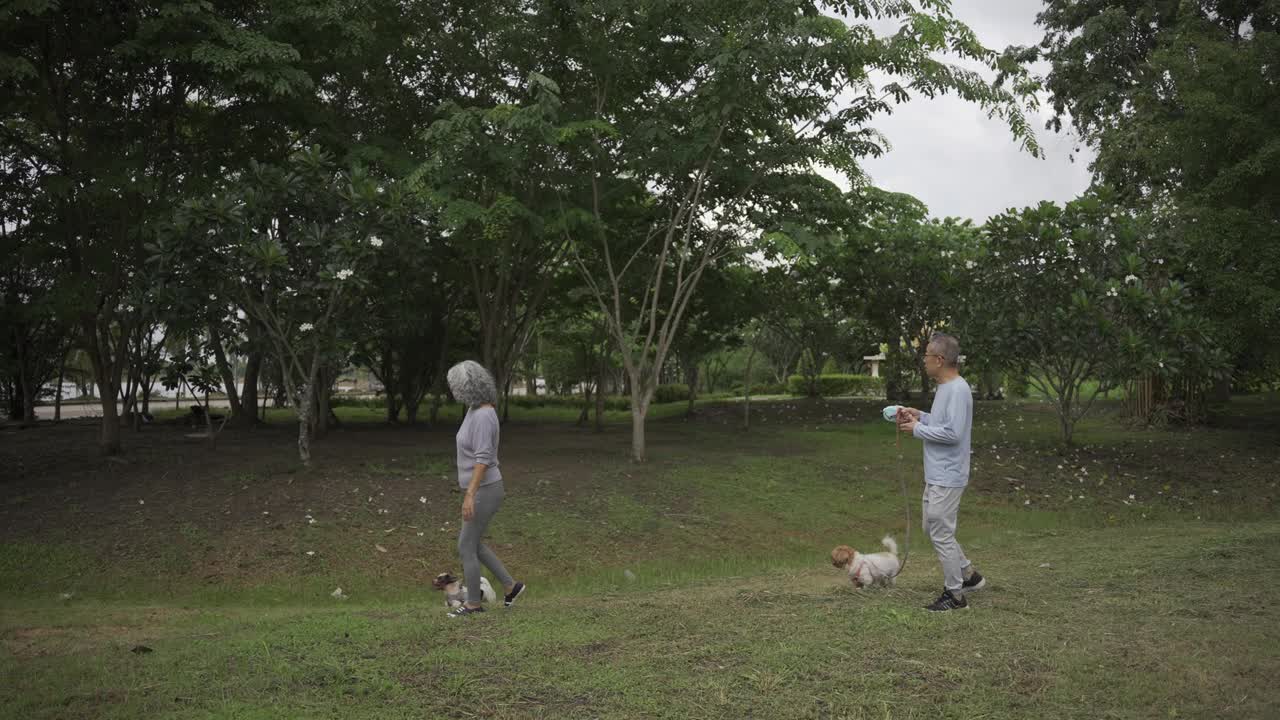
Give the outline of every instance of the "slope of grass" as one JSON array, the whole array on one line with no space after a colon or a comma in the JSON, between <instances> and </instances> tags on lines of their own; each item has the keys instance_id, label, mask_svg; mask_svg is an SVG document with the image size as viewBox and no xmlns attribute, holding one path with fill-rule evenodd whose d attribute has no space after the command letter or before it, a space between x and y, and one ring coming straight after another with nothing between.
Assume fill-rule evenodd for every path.
<instances>
[{"instance_id":1,"label":"slope of grass","mask_svg":"<svg viewBox=\"0 0 1280 720\"><path fill-rule=\"evenodd\" d=\"M1055 418L1038 405L982 405L975 434L974 479L962 510L960 538L992 583L967 613L933 616L919 610L939 589L938 564L915 532L908 568L893 591L854 592L824 558L834 543L873 547L885 532L902 533L900 475L918 492L919 447L895 445L891 427L875 420L873 403L762 403L751 435L735 431L736 411L707 407L699 421L654 424L654 461L645 467L626 464L623 428L599 436L515 424L504 436L512 479L508 502L489 540L534 588L519 608L451 621L423 579L450 562L457 497L449 489L448 436L392 438L383 430L352 428L319 471L305 472L250 460L254 449L232 434L227 441L246 461L202 470L176 497L126 478L117 503L73 509L39 506L41 488L13 486L5 506L38 511L45 522L5 536L0 552L0 716L32 718L557 717L1069 718L1272 717L1280 710L1280 617L1272 585L1280 567L1280 520L1274 506L1280 449L1266 424L1168 434L1133 430L1105 414L1081 427L1085 448L1064 453L1054 443ZM1245 403L1245 412L1261 416L1270 406ZM343 602L328 595L337 584L351 597ZM442 481L422 491L421 477Z\"/></svg>"}]
</instances>

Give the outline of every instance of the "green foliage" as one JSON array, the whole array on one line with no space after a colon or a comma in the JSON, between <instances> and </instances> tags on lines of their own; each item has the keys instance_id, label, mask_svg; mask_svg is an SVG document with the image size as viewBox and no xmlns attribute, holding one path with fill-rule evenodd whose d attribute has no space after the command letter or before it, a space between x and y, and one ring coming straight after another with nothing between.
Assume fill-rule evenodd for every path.
<instances>
[{"instance_id":1,"label":"green foliage","mask_svg":"<svg viewBox=\"0 0 1280 720\"><path fill-rule=\"evenodd\" d=\"M810 388L817 388L817 396L826 397L851 396L880 396L885 390L884 378L853 374L825 374L813 378L797 375L790 377L786 387L790 394L798 396L813 394Z\"/></svg>"},{"instance_id":2,"label":"green foliage","mask_svg":"<svg viewBox=\"0 0 1280 720\"><path fill-rule=\"evenodd\" d=\"M1223 362L1212 341L1207 322L1197 312L1175 256L1164 254L1169 248L1160 220L1121 211L1104 194L1087 196L1061 207L1049 203L991 218L986 229L985 256L973 264L968 276L973 291L958 323L963 335L1022 374L1043 394L1054 399L1060 415L1063 441L1070 444L1075 423L1090 409L1099 393L1145 374L1212 378ZM1099 384L1086 387L1088 381L1097 379Z\"/></svg>"},{"instance_id":3,"label":"green foliage","mask_svg":"<svg viewBox=\"0 0 1280 720\"><path fill-rule=\"evenodd\" d=\"M684 401L688 400L690 396L690 389L688 385L682 384L664 384L659 386L655 389L654 396L654 402L660 404Z\"/></svg>"},{"instance_id":4,"label":"green foliage","mask_svg":"<svg viewBox=\"0 0 1280 720\"><path fill-rule=\"evenodd\" d=\"M1092 168L1099 182L1114 190L1123 205L1161 217L1182 243L1177 257L1185 262L1182 278L1196 303L1216 321L1210 330L1216 342L1229 351L1238 377L1280 376L1280 202L1280 85L1274 80L1280 51L1280 12L1273 1L1255 0L1241 2L1142 0L1113 3L1049 0L1039 20L1046 32L1041 51L1021 50L1021 60L1040 57L1052 63L1045 84L1051 94L1057 128L1069 117L1077 133L1098 152Z\"/></svg>"}]
</instances>

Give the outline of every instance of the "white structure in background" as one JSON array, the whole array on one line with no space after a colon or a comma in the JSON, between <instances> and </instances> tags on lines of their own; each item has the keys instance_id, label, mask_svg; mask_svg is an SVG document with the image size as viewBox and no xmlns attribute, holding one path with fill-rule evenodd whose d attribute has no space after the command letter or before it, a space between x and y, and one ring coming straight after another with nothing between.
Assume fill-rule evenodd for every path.
<instances>
[{"instance_id":1,"label":"white structure in background","mask_svg":"<svg viewBox=\"0 0 1280 720\"><path fill-rule=\"evenodd\" d=\"M884 352L880 352L879 354L870 356L864 356L863 360L870 365L870 377L880 377L880 364L886 360L886 356Z\"/></svg>"}]
</instances>

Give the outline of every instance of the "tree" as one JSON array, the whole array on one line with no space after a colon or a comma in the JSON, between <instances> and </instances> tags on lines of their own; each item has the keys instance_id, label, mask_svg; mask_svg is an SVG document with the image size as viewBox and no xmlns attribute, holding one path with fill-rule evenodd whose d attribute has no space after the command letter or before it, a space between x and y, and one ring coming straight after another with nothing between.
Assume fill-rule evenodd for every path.
<instances>
[{"instance_id":1,"label":"tree","mask_svg":"<svg viewBox=\"0 0 1280 720\"><path fill-rule=\"evenodd\" d=\"M425 135L429 158L415 176L427 198L439 207L443 235L455 246L469 274L474 308L479 320L481 361L494 375L500 394L506 395L516 364L530 339L552 283L565 268L566 240L552 222L557 205L556 186L557 159L548 136L550 120L559 102L553 83L534 73L527 88L507 88L495 93L496 107L465 107L451 102ZM526 99L527 105L511 104Z\"/></svg>"},{"instance_id":2,"label":"tree","mask_svg":"<svg viewBox=\"0 0 1280 720\"><path fill-rule=\"evenodd\" d=\"M575 150L576 162L589 168L587 187L566 196L567 233L573 238L574 261L605 314L631 383L634 460L645 459L644 423L649 403L692 297L708 267L764 233L784 232L805 243L829 235L827 212L838 204L839 191L812 171L815 164L827 165L855 182L862 180L857 159L883 150L870 121L913 93L954 92L1001 115L1027 147L1035 149L1017 96L932 57L942 51L995 66L999 60L938 3L931 12L913 12L899 3L841 2L831 8L856 18L900 18L902 29L887 39L877 39L869 26L824 16L812 2L667 2L638 4L610 1L565 3L558 14L569 73L546 72L557 83L564 105L559 141ZM904 78L880 89L869 78L881 70Z\"/></svg>"},{"instance_id":3,"label":"tree","mask_svg":"<svg viewBox=\"0 0 1280 720\"><path fill-rule=\"evenodd\" d=\"M1041 58L1051 63L1045 82L1056 114L1050 126L1059 130L1067 119L1097 154L1092 166L1096 181L1109 187L1123 205L1168 218L1186 240L1187 284L1198 305L1217 320L1213 336L1230 352L1237 377L1276 376L1280 369L1280 180L1280 86L1274 80L1280 50L1280 8L1268 0L1218 1L1127 0L1120 2L1049 0L1038 19L1046 34L1039 48L1013 48L1009 56L1025 60Z\"/></svg>"},{"instance_id":4,"label":"tree","mask_svg":"<svg viewBox=\"0 0 1280 720\"><path fill-rule=\"evenodd\" d=\"M929 219L926 206L912 196L869 188L853 201L869 218L847 231L845 244L834 254L833 264L843 309L848 313L861 312L889 346L890 354L905 346L913 351L923 393L929 393L930 382L923 369L923 356L931 333L944 328L961 303L963 288L959 271L972 262L978 246L978 230L969 221Z\"/></svg>"},{"instance_id":5,"label":"tree","mask_svg":"<svg viewBox=\"0 0 1280 720\"><path fill-rule=\"evenodd\" d=\"M261 327L278 363L284 388L299 421L298 452L303 464L310 462L310 437L329 383L325 374L345 367L351 351L351 330L362 322L350 312L372 280L367 273L386 241L378 235L387 224L387 206L405 195L400 188L390 189L360 169L338 170L326 152L313 148L293 154L287 165L278 167L253 164L245 176L231 179L221 193L186 204L171 235L155 247L156 259L167 269L184 268L202 277L221 278L234 287L238 304Z\"/></svg>"},{"instance_id":6,"label":"tree","mask_svg":"<svg viewBox=\"0 0 1280 720\"><path fill-rule=\"evenodd\" d=\"M715 369L722 370L727 360L723 353L742 344L741 328L758 312L758 296L755 292L754 271L745 264L722 261L719 266L709 268L703 281L701 291L691 299L683 324L673 344L673 351L685 375L685 381L689 388L688 414L692 414L697 398L700 379L707 384L708 392L714 392ZM704 361L708 364L706 373L701 366Z\"/></svg>"},{"instance_id":7,"label":"tree","mask_svg":"<svg viewBox=\"0 0 1280 720\"><path fill-rule=\"evenodd\" d=\"M830 272L829 252L823 251L814 256L801 254L783 265L776 265L764 271L764 303L767 308L760 316L761 324L786 345L798 351L797 374L803 378L806 393L810 398L821 395L819 379L828 363L835 355L851 352L859 356L875 342L858 312L850 312L833 301L838 280Z\"/></svg>"},{"instance_id":8,"label":"tree","mask_svg":"<svg viewBox=\"0 0 1280 720\"><path fill-rule=\"evenodd\" d=\"M221 143L205 143L204 120L214 107L225 110L220 116L244 118L230 108L249 95L286 96L309 84L293 65L297 51L260 33L263 5L244 3L237 5L150 0L110 3L33 0L0 8L0 152L30 198L30 231L61 256L59 286L69 300L69 313L80 330L76 335L92 365L102 404L101 449L108 454L120 452L119 402L122 380L133 356L124 340L138 335L140 307L124 298L135 286L147 254L145 249L187 191L218 174L217 158L203 150L244 141L234 131ZM302 19L315 10L292 7Z\"/></svg>"},{"instance_id":9,"label":"tree","mask_svg":"<svg viewBox=\"0 0 1280 720\"><path fill-rule=\"evenodd\" d=\"M1083 197L1062 207L1049 203L991 218L986 226L987 254L972 267L970 277L985 304L969 306L958 324L963 337L972 337L1026 375L1032 385L1057 404L1063 443L1072 444L1076 425L1103 391L1146 373L1168 375L1215 365L1215 353L1204 322L1190 302L1189 288L1178 278L1181 270L1162 253L1161 228L1148 217L1134 216L1114 207L1106 194Z\"/></svg>"}]
</instances>

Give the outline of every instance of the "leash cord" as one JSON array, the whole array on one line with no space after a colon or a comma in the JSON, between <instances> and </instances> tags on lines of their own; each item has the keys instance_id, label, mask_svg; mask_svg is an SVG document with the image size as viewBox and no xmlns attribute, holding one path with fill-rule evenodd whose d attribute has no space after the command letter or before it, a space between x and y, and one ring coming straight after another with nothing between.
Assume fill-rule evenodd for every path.
<instances>
[{"instance_id":1,"label":"leash cord","mask_svg":"<svg viewBox=\"0 0 1280 720\"><path fill-rule=\"evenodd\" d=\"M904 551L903 558L897 571L893 577L900 575L905 568L909 557L911 529L910 504L910 498L908 494L906 475L903 469L904 454L902 450L901 431L895 421L895 430L896 448L898 452L898 457L896 463L896 470L899 477L904 501L905 528Z\"/></svg>"}]
</instances>

